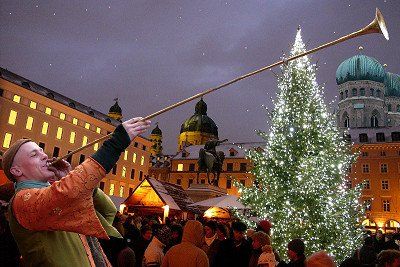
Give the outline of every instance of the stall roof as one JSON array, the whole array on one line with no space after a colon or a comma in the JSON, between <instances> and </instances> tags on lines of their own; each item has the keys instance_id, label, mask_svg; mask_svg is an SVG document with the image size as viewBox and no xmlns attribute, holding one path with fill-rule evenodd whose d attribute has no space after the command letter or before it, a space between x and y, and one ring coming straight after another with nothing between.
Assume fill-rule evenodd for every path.
<instances>
[{"instance_id":1,"label":"stall roof","mask_svg":"<svg viewBox=\"0 0 400 267\"><path fill-rule=\"evenodd\" d=\"M195 207L190 207L189 205L194 203L192 199L188 196L181 186L166 182L157 180L157 179L151 177L147 177L142 181L125 201L124 203L128 205L143 206L159 206L168 205L170 209L175 210L190 211L196 213L200 211Z\"/></svg>"}]
</instances>

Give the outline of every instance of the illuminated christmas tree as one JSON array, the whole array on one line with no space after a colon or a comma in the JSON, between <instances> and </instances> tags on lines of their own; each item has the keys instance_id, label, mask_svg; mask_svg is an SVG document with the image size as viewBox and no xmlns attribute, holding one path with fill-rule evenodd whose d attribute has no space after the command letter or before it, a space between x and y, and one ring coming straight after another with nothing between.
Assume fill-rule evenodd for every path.
<instances>
[{"instance_id":1,"label":"illuminated christmas tree","mask_svg":"<svg viewBox=\"0 0 400 267\"><path fill-rule=\"evenodd\" d=\"M329 113L322 96L323 88L316 83L316 67L310 63L309 58L305 56L283 65L281 74L278 80L279 94L274 102L275 108L271 115L270 133L260 132L261 137L267 142L264 151L248 151L248 156L254 165L252 172L255 177L255 186L247 188L239 185L242 194L239 201L251 209L253 215L270 220L273 225L272 234L273 246L282 257L286 257L287 243L294 238L302 238L306 245L306 255L319 250L325 250L336 258L338 262L351 255L360 244L362 236L362 228L360 223L362 208L358 201L360 194L360 188L346 188L346 178L348 170L355 158L349 146L337 129L333 114ZM305 48L299 28L290 56L304 52Z\"/></svg>"}]
</instances>

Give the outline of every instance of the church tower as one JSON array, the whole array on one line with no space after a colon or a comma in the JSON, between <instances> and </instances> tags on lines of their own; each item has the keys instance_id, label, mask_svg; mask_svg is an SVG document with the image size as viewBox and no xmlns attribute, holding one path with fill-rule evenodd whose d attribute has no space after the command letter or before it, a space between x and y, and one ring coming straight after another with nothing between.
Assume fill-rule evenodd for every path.
<instances>
[{"instance_id":1,"label":"church tower","mask_svg":"<svg viewBox=\"0 0 400 267\"><path fill-rule=\"evenodd\" d=\"M201 97L201 100L196 104L195 109L195 113L191 117L184 121L181 127L180 134L178 138L178 152L185 146L196 145L203 145L207 141L213 139L218 139L218 128L214 121L209 117L207 115L207 105Z\"/></svg>"},{"instance_id":2,"label":"church tower","mask_svg":"<svg viewBox=\"0 0 400 267\"><path fill-rule=\"evenodd\" d=\"M112 118L121 122L122 122L122 118L123 118L122 114L122 110L120 106L118 104L118 98L117 98L113 100L115 101L115 103L109 110L108 117Z\"/></svg>"},{"instance_id":3,"label":"church tower","mask_svg":"<svg viewBox=\"0 0 400 267\"><path fill-rule=\"evenodd\" d=\"M153 144L150 151L152 156L155 157L162 154L163 147L162 146L162 132L160 128L158 127L158 123L157 123L155 128L152 130L149 138L152 142Z\"/></svg>"}]
</instances>

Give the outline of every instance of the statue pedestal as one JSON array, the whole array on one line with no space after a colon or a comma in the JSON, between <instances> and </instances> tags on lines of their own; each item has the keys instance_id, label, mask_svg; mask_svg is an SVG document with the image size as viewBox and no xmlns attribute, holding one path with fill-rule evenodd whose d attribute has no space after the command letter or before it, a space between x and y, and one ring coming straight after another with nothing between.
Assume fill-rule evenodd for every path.
<instances>
[{"instance_id":1,"label":"statue pedestal","mask_svg":"<svg viewBox=\"0 0 400 267\"><path fill-rule=\"evenodd\" d=\"M227 190L216 186L205 184L191 184L191 186L187 189L185 191L191 199L195 202L203 201L204 200L221 196L227 194Z\"/></svg>"}]
</instances>

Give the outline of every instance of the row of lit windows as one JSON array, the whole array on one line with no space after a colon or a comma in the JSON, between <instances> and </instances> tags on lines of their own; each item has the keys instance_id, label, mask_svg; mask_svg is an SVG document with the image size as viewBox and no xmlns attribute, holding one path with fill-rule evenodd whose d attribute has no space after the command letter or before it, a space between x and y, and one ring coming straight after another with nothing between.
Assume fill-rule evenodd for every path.
<instances>
[{"instance_id":1,"label":"row of lit windows","mask_svg":"<svg viewBox=\"0 0 400 267\"><path fill-rule=\"evenodd\" d=\"M231 189L232 187L232 182L233 178L231 177L229 178L227 178L226 181L225 188L227 189ZM176 180L176 184L178 185L182 185L182 180L181 178L177 178ZM239 184L240 182L244 187L246 183L246 181L244 179L239 180ZM189 183L188 186L190 187L192 183L193 185L194 179L189 179L188 182ZM206 183L206 179L201 179L199 180L200 184L204 184Z\"/></svg>"},{"instance_id":2,"label":"row of lit windows","mask_svg":"<svg viewBox=\"0 0 400 267\"><path fill-rule=\"evenodd\" d=\"M109 191L109 195L114 195L115 187L115 186L112 182L110 185ZM122 197L123 197L124 193L124 186L122 185L120 185L119 190L119 196Z\"/></svg>"},{"instance_id":3,"label":"row of lit windows","mask_svg":"<svg viewBox=\"0 0 400 267\"><path fill-rule=\"evenodd\" d=\"M122 168L121 175L122 178L126 178L127 173L127 169L124 165ZM112 174L115 175L117 174L117 164L115 164L112 169ZM133 179L134 179L135 173L135 168L134 170L132 167L131 172L130 178ZM143 171L139 171L139 180L141 181L143 178Z\"/></svg>"},{"instance_id":4,"label":"row of lit windows","mask_svg":"<svg viewBox=\"0 0 400 267\"><path fill-rule=\"evenodd\" d=\"M382 210L386 212L390 212L390 200L383 200L382 203ZM373 200L371 199L369 199L364 201L364 205L366 209L366 211L371 211L372 209L372 204Z\"/></svg>"},{"instance_id":5,"label":"row of lit windows","mask_svg":"<svg viewBox=\"0 0 400 267\"><path fill-rule=\"evenodd\" d=\"M37 103L34 101L30 101L29 107L33 109L36 109L37 107ZM20 103L21 97L18 95L14 95L13 100L14 102L19 103ZM52 114L52 110L50 107L46 107L45 110L45 114L50 115ZM66 114L62 112L60 112L59 117L59 119L64 120L66 119ZM78 125L78 119L73 117L72 122L74 125ZM85 129L90 129L91 124L86 122L84 126ZM96 127L96 131L97 133L101 133L101 129L100 127ZM15 113L14 115L16 119L16 113L17 112L13 111ZM10 116L11 118L11 113ZM15 125L15 120L14 123Z\"/></svg>"},{"instance_id":6,"label":"row of lit windows","mask_svg":"<svg viewBox=\"0 0 400 267\"><path fill-rule=\"evenodd\" d=\"M383 150L379 152L379 155L383 157L386 157L387 155L386 151ZM369 155L369 153L365 151L364 150L361 154L362 157L368 157ZM400 150L398 151L397 151L395 155L398 156L400 156ZM394 154L393 152L392 156Z\"/></svg>"},{"instance_id":7,"label":"row of lit windows","mask_svg":"<svg viewBox=\"0 0 400 267\"><path fill-rule=\"evenodd\" d=\"M383 173L388 173L388 164L384 163L382 164L380 164L380 172ZM370 173L370 165L368 164L363 164L362 167L362 172L365 173ZM400 170L400 164L399 166L399 172Z\"/></svg>"},{"instance_id":8,"label":"row of lit windows","mask_svg":"<svg viewBox=\"0 0 400 267\"><path fill-rule=\"evenodd\" d=\"M247 172L247 163L240 163L240 167L238 171L245 172ZM227 163L226 167L226 171L234 171L233 167L233 163ZM184 169L184 164L181 163L177 165L177 171L182 172ZM195 171L195 164L190 162L188 171Z\"/></svg>"},{"instance_id":9,"label":"row of lit windows","mask_svg":"<svg viewBox=\"0 0 400 267\"><path fill-rule=\"evenodd\" d=\"M371 189L371 185L370 180L367 179L362 182L362 189L366 190L370 190ZM381 189L384 190L389 190L389 180L381 180ZM346 184L347 188L351 188L352 187L352 183L351 181L347 181Z\"/></svg>"}]
</instances>

